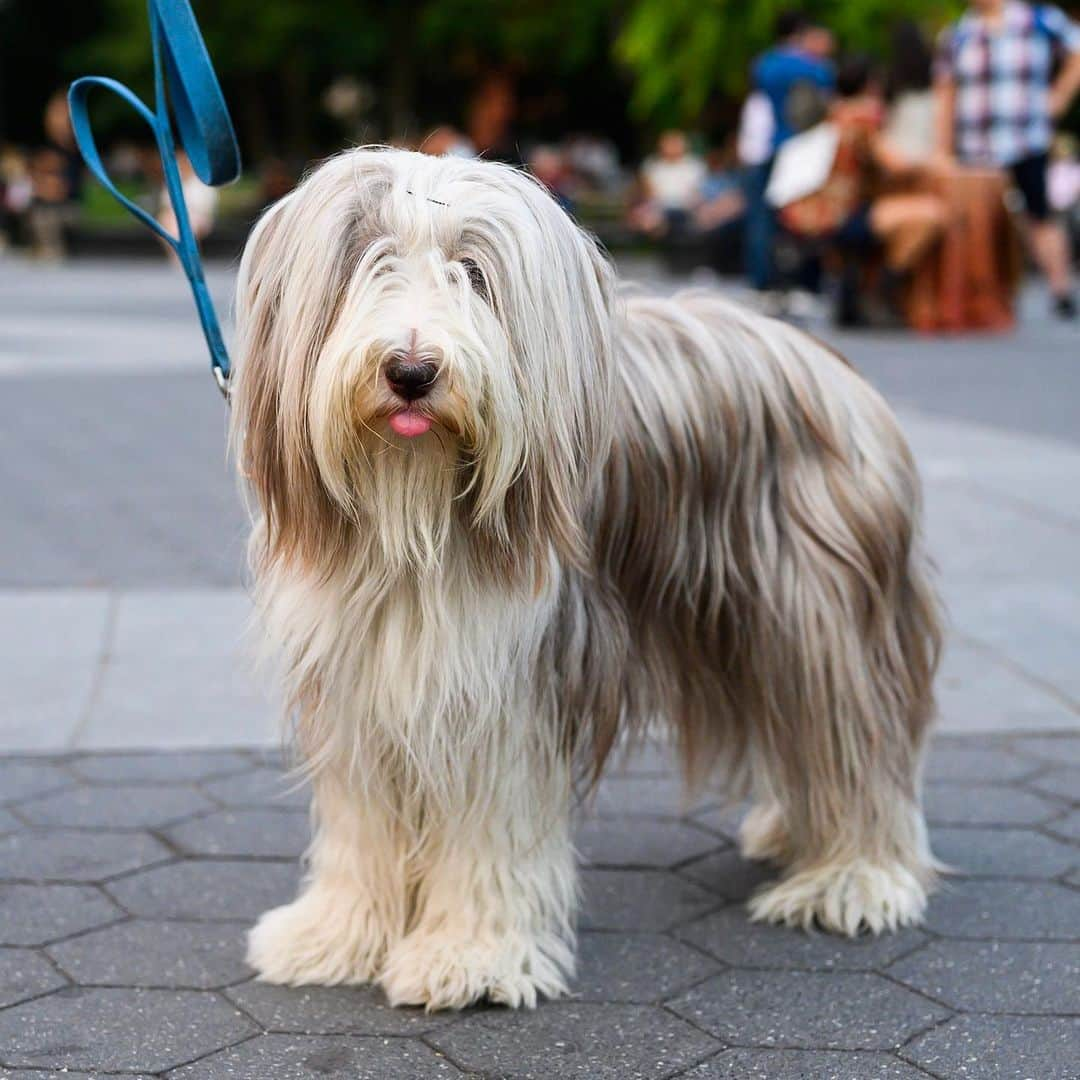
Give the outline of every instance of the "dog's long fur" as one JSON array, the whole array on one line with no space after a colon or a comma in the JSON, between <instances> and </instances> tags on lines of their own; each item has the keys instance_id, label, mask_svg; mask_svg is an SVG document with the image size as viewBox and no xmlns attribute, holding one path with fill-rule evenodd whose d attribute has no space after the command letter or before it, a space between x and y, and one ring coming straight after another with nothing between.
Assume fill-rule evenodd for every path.
<instances>
[{"instance_id":1,"label":"dog's long fur","mask_svg":"<svg viewBox=\"0 0 1080 1080\"><path fill-rule=\"evenodd\" d=\"M907 447L885 403L840 357L802 333L703 292L667 299L620 296L608 261L532 179L501 165L362 148L330 160L262 218L245 251L238 293L239 356L233 398L234 448L259 510L251 549L259 613L297 718L295 744L314 781L316 833L300 898L264 916L251 934L250 959L266 980L293 983L380 982L393 1002L457 1008L483 997L517 1006L563 992L573 965L574 862L567 822L577 765L594 778L620 738L662 723L672 731L691 782L722 771L734 792L755 798L741 838L747 855L777 860L784 876L751 902L753 917L855 933L918 921L934 874L919 803L918 774L939 645L939 619L919 535L919 484ZM438 363L438 385L420 404L435 426L414 440L393 435L386 418L402 405L385 382L386 358L405 353Z\"/></svg>"}]
</instances>

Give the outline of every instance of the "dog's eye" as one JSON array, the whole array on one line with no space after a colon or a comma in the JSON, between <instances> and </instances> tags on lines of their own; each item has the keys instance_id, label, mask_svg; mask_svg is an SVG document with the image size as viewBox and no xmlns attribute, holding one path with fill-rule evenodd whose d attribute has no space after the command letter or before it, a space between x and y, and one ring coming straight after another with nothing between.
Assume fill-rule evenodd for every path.
<instances>
[{"instance_id":1,"label":"dog's eye","mask_svg":"<svg viewBox=\"0 0 1080 1080\"><path fill-rule=\"evenodd\" d=\"M488 287L483 272L475 261L469 258L464 258L459 261L468 278L470 285L474 291L485 300L489 299Z\"/></svg>"}]
</instances>

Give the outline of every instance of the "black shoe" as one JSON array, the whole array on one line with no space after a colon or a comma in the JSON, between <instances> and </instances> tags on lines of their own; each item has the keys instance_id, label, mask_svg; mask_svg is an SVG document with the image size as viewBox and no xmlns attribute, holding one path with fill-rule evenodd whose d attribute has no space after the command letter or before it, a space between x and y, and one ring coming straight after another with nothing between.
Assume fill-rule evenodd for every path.
<instances>
[{"instance_id":1,"label":"black shoe","mask_svg":"<svg viewBox=\"0 0 1080 1080\"><path fill-rule=\"evenodd\" d=\"M1059 319L1071 321L1076 319L1078 312L1076 298L1071 294L1065 294L1054 298L1053 305L1053 312Z\"/></svg>"}]
</instances>

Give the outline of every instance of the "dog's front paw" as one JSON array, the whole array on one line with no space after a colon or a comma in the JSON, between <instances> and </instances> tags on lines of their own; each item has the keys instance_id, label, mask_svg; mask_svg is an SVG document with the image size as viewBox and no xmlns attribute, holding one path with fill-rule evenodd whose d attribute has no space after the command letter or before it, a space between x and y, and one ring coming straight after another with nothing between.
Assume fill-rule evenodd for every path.
<instances>
[{"instance_id":1,"label":"dog's front paw","mask_svg":"<svg viewBox=\"0 0 1080 1080\"><path fill-rule=\"evenodd\" d=\"M825 863L798 871L762 891L749 901L751 919L810 929L816 925L826 930L853 936L863 930L878 933L921 922L926 907L927 889L915 874L899 863L881 865L862 860L839 863Z\"/></svg>"},{"instance_id":2,"label":"dog's front paw","mask_svg":"<svg viewBox=\"0 0 1080 1080\"><path fill-rule=\"evenodd\" d=\"M404 939L391 951L379 981L392 1005L423 1005L428 1011L463 1008L481 1000L513 1007L535 1008L539 997L556 998L568 992L564 972L572 972L573 956L567 943L554 935L544 935L535 940L512 937L488 941L467 940L418 930Z\"/></svg>"},{"instance_id":3,"label":"dog's front paw","mask_svg":"<svg viewBox=\"0 0 1080 1080\"><path fill-rule=\"evenodd\" d=\"M312 984L325 985L365 983L374 980L387 949L386 934L365 898L352 892L316 886L289 904L273 909L262 916L248 934L247 962L257 971L259 979L271 983L293 985Z\"/></svg>"}]
</instances>

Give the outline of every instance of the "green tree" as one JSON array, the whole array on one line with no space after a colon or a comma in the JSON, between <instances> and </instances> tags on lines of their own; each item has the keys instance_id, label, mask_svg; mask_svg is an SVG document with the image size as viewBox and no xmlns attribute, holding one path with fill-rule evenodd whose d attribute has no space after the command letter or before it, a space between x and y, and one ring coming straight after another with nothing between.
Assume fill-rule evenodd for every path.
<instances>
[{"instance_id":1,"label":"green tree","mask_svg":"<svg viewBox=\"0 0 1080 1080\"><path fill-rule=\"evenodd\" d=\"M775 19L780 12L794 5L788 0L631 0L626 20L614 46L617 57L632 71L635 82L630 105L637 119L654 124L693 124L713 95L736 97L745 93L751 58L770 44ZM837 35L841 47L883 54L892 23L901 18L915 18L933 30L956 10L956 3L937 0L821 0L804 8Z\"/></svg>"}]
</instances>

